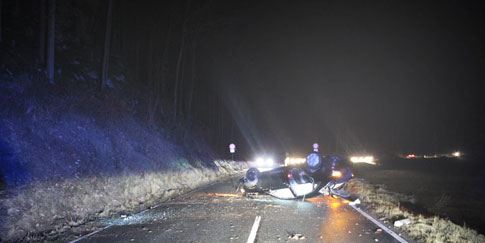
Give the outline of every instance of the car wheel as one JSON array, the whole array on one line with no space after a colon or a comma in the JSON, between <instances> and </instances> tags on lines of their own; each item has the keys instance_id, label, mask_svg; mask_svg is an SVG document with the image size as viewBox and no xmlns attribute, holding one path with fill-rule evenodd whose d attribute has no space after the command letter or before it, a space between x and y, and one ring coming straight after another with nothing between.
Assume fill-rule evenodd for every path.
<instances>
[{"instance_id":1,"label":"car wheel","mask_svg":"<svg viewBox=\"0 0 485 243\"><path fill-rule=\"evenodd\" d=\"M257 187L256 186L259 180L260 175L260 171L256 168L251 168L247 171L246 176L246 184L245 182L246 187L251 188Z\"/></svg>"}]
</instances>

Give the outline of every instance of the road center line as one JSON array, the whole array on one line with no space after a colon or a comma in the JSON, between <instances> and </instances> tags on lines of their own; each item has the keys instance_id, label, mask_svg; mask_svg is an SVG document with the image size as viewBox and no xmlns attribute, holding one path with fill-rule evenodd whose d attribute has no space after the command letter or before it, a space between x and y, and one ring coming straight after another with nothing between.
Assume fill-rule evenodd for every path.
<instances>
[{"instance_id":1,"label":"road center line","mask_svg":"<svg viewBox=\"0 0 485 243\"><path fill-rule=\"evenodd\" d=\"M393 231L391 230L381 223L365 212L359 208L358 208L354 205L350 205L350 206L365 217L392 236L397 240L402 243L408 243L408 242Z\"/></svg>"},{"instance_id":2,"label":"road center line","mask_svg":"<svg viewBox=\"0 0 485 243\"><path fill-rule=\"evenodd\" d=\"M255 221L252 227L249 237L247 241L247 243L253 243L255 240L256 236L259 226L261 218L261 216L256 216Z\"/></svg>"}]
</instances>

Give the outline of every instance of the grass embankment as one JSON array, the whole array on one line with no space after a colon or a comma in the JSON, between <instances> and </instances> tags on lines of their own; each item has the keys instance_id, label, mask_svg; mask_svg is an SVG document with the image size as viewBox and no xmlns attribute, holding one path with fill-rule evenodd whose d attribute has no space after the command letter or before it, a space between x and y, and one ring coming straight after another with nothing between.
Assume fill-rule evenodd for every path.
<instances>
[{"instance_id":1,"label":"grass embankment","mask_svg":"<svg viewBox=\"0 0 485 243\"><path fill-rule=\"evenodd\" d=\"M117 217L121 214L130 214L171 197L228 175L240 172L245 165L222 161L216 162L214 154L197 130L179 120L176 124L164 123L155 124L146 121L138 114L139 108L131 105L123 95L94 95L88 92L80 94L64 95L46 93L38 95L34 86L19 83L19 76L7 74L0 77L0 176L5 189L0 194L0 241L33 241L54 240L63 235L93 230L93 222L100 217ZM24 77L25 82L31 80Z\"/></svg>"},{"instance_id":2,"label":"grass embankment","mask_svg":"<svg viewBox=\"0 0 485 243\"><path fill-rule=\"evenodd\" d=\"M424 215L417 212L410 207L404 205L413 205L413 198L402 194L390 192L381 186L372 185L361 179L355 178L350 181L347 189L362 201L362 207L379 219L392 223L397 220L407 218L411 220L410 224L402 226L401 229L418 242L485 242L485 236L479 234L475 231L464 226L457 225L449 220L434 216Z\"/></svg>"},{"instance_id":3,"label":"grass embankment","mask_svg":"<svg viewBox=\"0 0 485 243\"><path fill-rule=\"evenodd\" d=\"M8 211L2 222L3 227L2 240L33 240L56 239L60 234L72 231L82 231L87 229L80 226L96 218L118 216L122 214L129 214L150 206L184 192L208 183L222 177L237 173L244 169L244 165L223 161L216 161L216 169L199 168L191 167L181 171L172 171L110 177L103 177L81 178L56 182L49 182L37 183L17 191L14 195L2 200L2 205Z\"/></svg>"}]
</instances>

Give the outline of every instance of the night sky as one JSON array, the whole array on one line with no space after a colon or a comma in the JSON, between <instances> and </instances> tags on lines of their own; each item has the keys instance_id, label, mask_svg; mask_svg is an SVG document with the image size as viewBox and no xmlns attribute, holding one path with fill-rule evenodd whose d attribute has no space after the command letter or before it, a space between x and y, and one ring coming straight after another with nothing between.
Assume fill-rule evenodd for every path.
<instances>
[{"instance_id":1,"label":"night sky","mask_svg":"<svg viewBox=\"0 0 485 243\"><path fill-rule=\"evenodd\" d=\"M221 2L214 8L213 17L218 26L203 41L205 78L213 80L254 152L267 149L300 154L310 151L313 141L320 142L323 153L336 153L345 155L355 153L443 153L458 150L479 153L484 142L482 83L485 78L485 27L483 2L477 2L367 1L294 1L290 2L272 1L245 1L238 4Z\"/></svg>"}]
</instances>

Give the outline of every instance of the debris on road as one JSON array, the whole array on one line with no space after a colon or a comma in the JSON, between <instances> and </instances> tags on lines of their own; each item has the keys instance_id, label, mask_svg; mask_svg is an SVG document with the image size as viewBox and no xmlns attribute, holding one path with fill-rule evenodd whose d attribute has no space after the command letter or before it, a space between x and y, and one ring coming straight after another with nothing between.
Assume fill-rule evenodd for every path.
<instances>
[{"instance_id":1,"label":"debris on road","mask_svg":"<svg viewBox=\"0 0 485 243\"><path fill-rule=\"evenodd\" d=\"M304 240L305 238L306 237L301 234L298 233L294 233L289 236L288 237L289 239L298 240Z\"/></svg>"},{"instance_id":2,"label":"debris on road","mask_svg":"<svg viewBox=\"0 0 485 243\"><path fill-rule=\"evenodd\" d=\"M400 227L404 225L406 225L412 222L411 221L409 218L405 218L407 219L398 220L394 222L394 226L396 227Z\"/></svg>"},{"instance_id":3,"label":"debris on road","mask_svg":"<svg viewBox=\"0 0 485 243\"><path fill-rule=\"evenodd\" d=\"M353 206L357 205L361 203L360 199L357 199L349 203L349 205Z\"/></svg>"}]
</instances>

